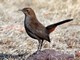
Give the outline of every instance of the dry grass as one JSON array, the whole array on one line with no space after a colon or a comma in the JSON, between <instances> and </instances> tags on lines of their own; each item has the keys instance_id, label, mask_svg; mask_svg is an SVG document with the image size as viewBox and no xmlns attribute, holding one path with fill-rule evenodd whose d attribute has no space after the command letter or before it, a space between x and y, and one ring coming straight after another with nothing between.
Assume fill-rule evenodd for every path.
<instances>
[{"instance_id":1,"label":"dry grass","mask_svg":"<svg viewBox=\"0 0 80 60\"><path fill-rule=\"evenodd\" d=\"M51 39L51 43L49 45L49 43L45 41L43 47L44 48L53 48L57 50L61 50L66 52L69 53L74 54L76 50L80 50L80 16L79 18L80 14L80 0L57 0L59 1L55 0L0 0L0 53L13 54L20 54L26 52L31 53L37 50L37 44L38 44L37 40L34 40L29 37L26 33L24 29L23 23L24 19L24 16L22 12L18 12L17 10L25 7L30 7L34 9L36 13L37 17L40 22L46 26L51 24L65 19L72 18L75 20L69 23L67 23L56 28L56 30L52 33L50 35Z\"/></svg>"}]
</instances>

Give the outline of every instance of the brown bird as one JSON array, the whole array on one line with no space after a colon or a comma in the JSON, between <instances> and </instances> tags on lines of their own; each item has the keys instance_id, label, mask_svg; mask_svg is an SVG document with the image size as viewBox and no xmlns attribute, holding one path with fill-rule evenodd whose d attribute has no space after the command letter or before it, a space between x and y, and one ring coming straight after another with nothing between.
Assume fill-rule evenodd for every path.
<instances>
[{"instance_id":1,"label":"brown bird","mask_svg":"<svg viewBox=\"0 0 80 60\"><path fill-rule=\"evenodd\" d=\"M38 50L39 51L40 51L44 40L48 41L49 43L50 41L49 35L53 30L54 32L54 30L57 26L62 24L73 20L74 19L68 19L54 24L50 25L46 27L40 23L36 17L35 13L32 8L24 8L19 11L22 11L24 13L25 17L24 22L24 26L26 31L29 36L33 38L38 40L39 41Z\"/></svg>"}]
</instances>

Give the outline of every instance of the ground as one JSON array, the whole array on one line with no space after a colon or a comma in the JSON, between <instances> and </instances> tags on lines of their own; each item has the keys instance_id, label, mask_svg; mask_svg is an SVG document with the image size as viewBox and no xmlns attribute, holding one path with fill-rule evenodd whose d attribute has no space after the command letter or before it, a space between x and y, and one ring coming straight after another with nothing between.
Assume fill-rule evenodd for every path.
<instances>
[{"instance_id":1,"label":"ground","mask_svg":"<svg viewBox=\"0 0 80 60\"><path fill-rule=\"evenodd\" d=\"M42 50L43 49L53 49L61 51L64 51L66 53L73 54L74 56L76 51L80 51L80 1L78 0L57 0L59 1L55 0L6 0L8 1L4 0L0 0L0 53L7 54L21 54L27 52L27 54L30 54L36 51L37 50L38 42L37 40L31 38L26 34L23 23L24 19L24 14L21 12L17 10L24 8L25 7L31 7L35 12L39 21L44 25L46 26L52 24L66 19L73 18L73 21L70 22L59 26L55 29L55 31L50 34L51 43L49 43L46 41L44 42Z\"/></svg>"}]
</instances>

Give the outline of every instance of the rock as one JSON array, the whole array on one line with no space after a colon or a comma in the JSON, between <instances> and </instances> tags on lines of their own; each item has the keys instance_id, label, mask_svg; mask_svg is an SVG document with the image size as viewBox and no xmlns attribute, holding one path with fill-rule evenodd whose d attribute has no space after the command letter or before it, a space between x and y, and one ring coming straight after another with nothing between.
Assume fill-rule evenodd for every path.
<instances>
[{"instance_id":1,"label":"rock","mask_svg":"<svg viewBox=\"0 0 80 60\"><path fill-rule=\"evenodd\" d=\"M71 55L58 51L47 49L45 50L36 52L29 56L26 60L74 60L74 56L72 55Z\"/></svg>"}]
</instances>

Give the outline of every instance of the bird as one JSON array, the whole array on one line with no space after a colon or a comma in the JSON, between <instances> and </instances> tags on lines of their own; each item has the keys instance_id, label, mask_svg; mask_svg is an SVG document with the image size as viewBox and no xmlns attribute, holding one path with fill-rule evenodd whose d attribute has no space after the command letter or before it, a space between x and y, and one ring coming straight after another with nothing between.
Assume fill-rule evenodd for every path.
<instances>
[{"instance_id":1,"label":"bird","mask_svg":"<svg viewBox=\"0 0 80 60\"><path fill-rule=\"evenodd\" d=\"M27 34L32 38L38 40L39 45L38 46L37 51L41 51L42 46L44 41L45 40L49 42L51 42L50 39L49 34L50 36L50 33L54 31L56 27L62 24L69 22L73 20L72 18L70 19L66 19L62 21L56 23L46 26L45 26L39 22L39 20L37 18L35 13L33 9L29 7L25 7L25 8L18 10L21 11L22 11L24 15L25 19L24 17L24 27Z\"/></svg>"}]
</instances>

